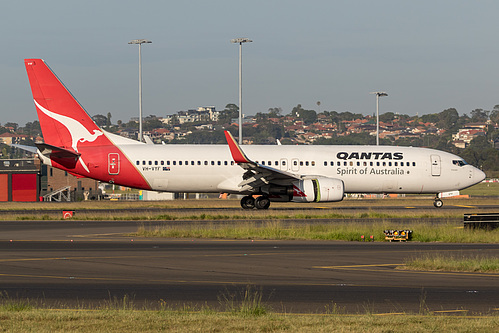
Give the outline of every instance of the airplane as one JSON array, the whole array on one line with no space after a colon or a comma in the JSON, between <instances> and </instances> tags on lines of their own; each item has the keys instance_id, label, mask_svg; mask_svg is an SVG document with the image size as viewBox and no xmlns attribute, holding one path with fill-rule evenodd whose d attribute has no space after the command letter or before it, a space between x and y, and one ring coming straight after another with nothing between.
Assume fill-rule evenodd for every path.
<instances>
[{"instance_id":1,"label":"airplane","mask_svg":"<svg viewBox=\"0 0 499 333\"><path fill-rule=\"evenodd\" d=\"M437 150L417 147L321 145L304 146L292 145L238 145L229 131L225 131L227 145L191 145L184 144L160 145L148 144L107 132L96 125L84 109L42 59L25 59L25 65L45 143L37 143L37 154L43 163L59 168L79 177L87 177L108 183L146 190L191 193L225 193L243 195L240 206L245 209L268 209L271 202L337 202L343 200L346 193L376 193L435 194L434 207L442 207L442 193L460 190L481 182L485 177L484 172L468 164L460 156Z\"/></svg>"}]
</instances>

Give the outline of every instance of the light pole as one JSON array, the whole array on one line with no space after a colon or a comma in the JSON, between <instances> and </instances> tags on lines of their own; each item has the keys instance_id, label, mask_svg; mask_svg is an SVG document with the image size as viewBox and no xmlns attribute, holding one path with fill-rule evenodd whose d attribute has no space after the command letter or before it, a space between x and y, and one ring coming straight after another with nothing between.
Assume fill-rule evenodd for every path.
<instances>
[{"instance_id":1,"label":"light pole","mask_svg":"<svg viewBox=\"0 0 499 333\"><path fill-rule=\"evenodd\" d=\"M142 122L143 118L142 113L142 79L141 58L141 45L145 43L152 43L152 41L144 39L136 39L129 42L127 43L130 44L138 44L139 46L139 140L141 143L143 138L142 131Z\"/></svg>"},{"instance_id":2,"label":"light pole","mask_svg":"<svg viewBox=\"0 0 499 333\"><path fill-rule=\"evenodd\" d=\"M386 96L388 96L389 95L385 92L373 92L370 94L375 94L376 96L376 137L376 145L379 145L379 97Z\"/></svg>"},{"instance_id":3,"label":"light pole","mask_svg":"<svg viewBox=\"0 0 499 333\"><path fill-rule=\"evenodd\" d=\"M236 38L231 40L231 43L238 43L239 45L239 141L238 139L240 146L242 143L242 44L244 43L251 42L253 41L247 38Z\"/></svg>"}]
</instances>

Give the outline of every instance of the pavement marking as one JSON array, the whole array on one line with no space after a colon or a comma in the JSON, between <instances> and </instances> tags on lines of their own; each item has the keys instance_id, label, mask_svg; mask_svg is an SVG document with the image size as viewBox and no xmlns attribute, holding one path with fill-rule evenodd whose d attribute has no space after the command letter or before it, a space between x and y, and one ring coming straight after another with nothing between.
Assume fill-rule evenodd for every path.
<instances>
[{"instance_id":1,"label":"pavement marking","mask_svg":"<svg viewBox=\"0 0 499 333\"><path fill-rule=\"evenodd\" d=\"M170 257L179 258L178 254L168 254L164 255L155 255L151 256L137 255L111 256L87 256L77 257L73 256L69 257L55 257L33 258L18 258L0 259L0 262L12 262L35 261L43 261L66 260L78 260L101 259L120 259L143 258L172 258ZM194 255L200 257L236 257L259 256L264 256L275 255L278 253L272 252L268 253L245 253L223 254L214 254ZM192 255L189 255L190 258Z\"/></svg>"},{"instance_id":2,"label":"pavement marking","mask_svg":"<svg viewBox=\"0 0 499 333\"><path fill-rule=\"evenodd\" d=\"M388 266L405 266L405 264L367 264L363 265L358 265L340 266L313 266L312 268L332 269L340 268L338 269L346 268L350 268L369 267Z\"/></svg>"},{"instance_id":3,"label":"pavement marking","mask_svg":"<svg viewBox=\"0 0 499 333\"><path fill-rule=\"evenodd\" d=\"M478 208L475 206L461 205L451 205L456 207L471 208Z\"/></svg>"},{"instance_id":4,"label":"pavement marking","mask_svg":"<svg viewBox=\"0 0 499 333\"><path fill-rule=\"evenodd\" d=\"M443 310L433 311L431 312L438 313L454 313L467 312L470 310L462 309L460 310Z\"/></svg>"}]
</instances>

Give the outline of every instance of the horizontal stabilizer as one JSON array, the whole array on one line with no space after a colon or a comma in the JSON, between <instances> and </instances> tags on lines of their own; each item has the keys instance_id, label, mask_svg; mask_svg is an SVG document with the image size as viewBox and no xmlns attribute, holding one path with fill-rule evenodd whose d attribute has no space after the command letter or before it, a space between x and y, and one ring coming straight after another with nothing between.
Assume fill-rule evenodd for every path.
<instances>
[{"instance_id":1,"label":"horizontal stabilizer","mask_svg":"<svg viewBox=\"0 0 499 333\"><path fill-rule=\"evenodd\" d=\"M66 158L77 159L81 154L73 151L58 147L43 143L38 144L38 142L36 145L41 154L49 158L58 158L62 159Z\"/></svg>"},{"instance_id":2,"label":"horizontal stabilizer","mask_svg":"<svg viewBox=\"0 0 499 333\"><path fill-rule=\"evenodd\" d=\"M20 149L36 154L37 152L37 147L33 146L29 146L16 144L11 144L12 147Z\"/></svg>"}]
</instances>

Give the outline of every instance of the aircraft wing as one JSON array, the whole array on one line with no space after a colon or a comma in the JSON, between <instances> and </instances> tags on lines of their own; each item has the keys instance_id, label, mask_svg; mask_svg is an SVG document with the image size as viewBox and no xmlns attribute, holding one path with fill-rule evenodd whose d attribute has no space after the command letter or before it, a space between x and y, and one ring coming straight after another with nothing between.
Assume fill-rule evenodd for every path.
<instances>
[{"instance_id":1,"label":"aircraft wing","mask_svg":"<svg viewBox=\"0 0 499 333\"><path fill-rule=\"evenodd\" d=\"M243 181L239 184L244 190L248 188L257 188L270 183L289 184L293 181L303 179L300 175L273 168L269 166L262 165L250 160L244 153L233 137L231 133L225 130L226 139L234 161L246 171L243 176Z\"/></svg>"}]
</instances>

